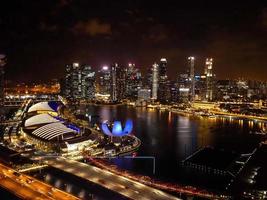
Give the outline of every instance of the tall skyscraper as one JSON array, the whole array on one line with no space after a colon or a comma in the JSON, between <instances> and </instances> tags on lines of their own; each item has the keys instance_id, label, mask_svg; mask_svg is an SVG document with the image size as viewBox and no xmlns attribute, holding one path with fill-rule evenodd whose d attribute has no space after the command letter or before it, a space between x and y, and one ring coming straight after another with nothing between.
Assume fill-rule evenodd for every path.
<instances>
[{"instance_id":1,"label":"tall skyscraper","mask_svg":"<svg viewBox=\"0 0 267 200\"><path fill-rule=\"evenodd\" d=\"M153 100L157 100L158 98L158 85L159 87L158 78L158 71L159 65L156 63L155 62L152 66L152 92L151 99Z\"/></svg>"},{"instance_id":2,"label":"tall skyscraper","mask_svg":"<svg viewBox=\"0 0 267 200\"><path fill-rule=\"evenodd\" d=\"M89 65L83 65L81 71L81 97L87 100L91 100L95 98L95 73Z\"/></svg>"},{"instance_id":3,"label":"tall skyscraper","mask_svg":"<svg viewBox=\"0 0 267 200\"><path fill-rule=\"evenodd\" d=\"M111 100L114 101L120 101L125 98L126 84L126 71L124 67L120 66L116 63L111 66Z\"/></svg>"},{"instance_id":4,"label":"tall skyscraper","mask_svg":"<svg viewBox=\"0 0 267 200\"><path fill-rule=\"evenodd\" d=\"M180 74L178 77L178 81L177 79L179 90L179 99L178 97L179 102L184 103L188 103L190 96L190 85L191 85L189 80L190 78L188 73L183 73L185 74Z\"/></svg>"},{"instance_id":5,"label":"tall skyscraper","mask_svg":"<svg viewBox=\"0 0 267 200\"><path fill-rule=\"evenodd\" d=\"M117 99L120 101L124 99L125 98L126 86L126 71L125 67L121 66L118 66L118 67L116 71L116 82L117 88L116 86L117 92Z\"/></svg>"},{"instance_id":6,"label":"tall skyscraper","mask_svg":"<svg viewBox=\"0 0 267 200\"><path fill-rule=\"evenodd\" d=\"M116 100L117 102L117 91L116 86L117 88L116 78L117 80L116 76L116 72L118 65L116 62L115 64L111 66L111 92L110 97L111 95L111 100L115 102Z\"/></svg>"},{"instance_id":7,"label":"tall skyscraper","mask_svg":"<svg viewBox=\"0 0 267 200\"><path fill-rule=\"evenodd\" d=\"M211 58L206 58L205 65L206 84L206 100L211 101L213 100L213 85L214 81L213 66L213 59Z\"/></svg>"},{"instance_id":8,"label":"tall skyscraper","mask_svg":"<svg viewBox=\"0 0 267 200\"><path fill-rule=\"evenodd\" d=\"M142 86L142 81L141 72L135 66L135 64L129 63L127 68L126 69L126 97L129 99L136 100L138 96L138 91Z\"/></svg>"},{"instance_id":9,"label":"tall skyscraper","mask_svg":"<svg viewBox=\"0 0 267 200\"><path fill-rule=\"evenodd\" d=\"M150 89L142 88L143 89L139 89L138 92L138 100L142 100L149 101L151 96L150 96L151 94L151 90Z\"/></svg>"},{"instance_id":10,"label":"tall skyscraper","mask_svg":"<svg viewBox=\"0 0 267 200\"><path fill-rule=\"evenodd\" d=\"M98 72L99 76L99 93L105 95L110 94L111 92L111 71L109 67L107 66L103 66L101 70Z\"/></svg>"},{"instance_id":11,"label":"tall skyscraper","mask_svg":"<svg viewBox=\"0 0 267 200\"><path fill-rule=\"evenodd\" d=\"M79 69L79 63L72 63L74 64L66 65L65 84L64 85L64 92L63 92L65 97L73 100L79 98L79 76L80 78Z\"/></svg>"},{"instance_id":12,"label":"tall skyscraper","mask_svg":"<svg viewBox=\"0 0 267 200\"><path fill-rule=\"evenodd\" d=\"M189 73L190 89L190 101L194 101L195 95L195 66L194 68L195 62L194 64L195 58L191 56L189 57L188 58Z\"/></svg>"},{"instance_id":13,"label":"tall skyscraper","mask_svg":"<svg viewBox=\"0 0 267 200\"><path fill-rule=\"evenodd\" d=\"M4 55L0 55L0 107L3 106L4 102L4 67L6 63L6 56Z\"/></svg>"},{"instance_id":14,"label":"tall skyscraper","mask_svg":"<svg viewBox=\"0 0 267 200\"><path fill-rule=\"evenodd\" d=\"M90 66L86 65L80 66L79 63L72 63L74 64L68 65L66 67L65 83L63 84L64 90L63 88L63 93L65 97L72 100L79 99L91 100L94 99L95 95L95 73Z\"/></svg>"},{"instance_id":15,"label":"tall skyscraper","mask_svg":"<svg viewBox=\"0 0 267 200\"><path fill-rule=\"evenodd\" d=\"M177 103L179 99L178 100L179 96L179 85L177 81L170 81L170 102L175 103Z\"/></svg>"},{"instance_id":16,"label":"tall skyscraper","mask_svg":"<svg viewBox=\"0 0 267 200\"><path fill-rule=\"evenodd\" d=\"M163 103L167 101L166 97L166 93L168 89L167 86L167 62L166 58L161 58L159 65L158 75L159 79L158 82L158 100Z\"/></svg>"}]
</instances>

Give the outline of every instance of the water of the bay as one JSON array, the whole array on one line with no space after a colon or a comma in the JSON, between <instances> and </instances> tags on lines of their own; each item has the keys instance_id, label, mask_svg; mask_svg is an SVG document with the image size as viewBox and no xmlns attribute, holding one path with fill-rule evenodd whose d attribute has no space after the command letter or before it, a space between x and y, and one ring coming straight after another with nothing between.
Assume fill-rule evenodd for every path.
<instances>
[{"instance_id":1,"label":"water of the bay","mask_svg":"<svg viewBox=\"0 0 267 200\"><path fill-rule=\"evenodd\" d=\"M210 146L229 151L233 151L239 153L250 153L257 147L263 136L252 133L264 128L267 125L262 122L237 119L184 116L167 111L162 111L155 109L125 106L92 106L80 107L80 111L85 114L94 115L99 115L102 120L120 120L124 121L129 118L133 120L134 124L133 134L137 136L142 142L142 144L137 152L138 156L142 156L155 157L156 161L156 173L153 175L153 159L147 158L148 159L136 158L132 159L126 158L113 159L111 162L124 169L130 170L134 172L155 177L162 180L166 180L178 183L184 183L183 171L180 167L180 162L195 151L204 146Z\"/></svg>"}]
</instances>

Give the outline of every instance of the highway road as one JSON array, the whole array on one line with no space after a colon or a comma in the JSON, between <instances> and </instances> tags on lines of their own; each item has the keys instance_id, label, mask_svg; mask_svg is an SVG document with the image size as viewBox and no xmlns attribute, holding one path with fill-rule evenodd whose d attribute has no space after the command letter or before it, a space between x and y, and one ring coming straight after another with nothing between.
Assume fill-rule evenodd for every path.
<instances>
[{"instance_id":1,"label":"highway road","mask_svg":"<svg viewBox=\"0 0 267 200\"><path fill-rule=\"evenodd\" d=\"M0 186L8 190L20 198L25 199L29 199L50 200L48 199L54 200L52 199L63 200L67 199L70 200L76 200L80 199L76 197L63 191L57 189L32 177L19 173L8 167L2 164L0 164Z\"/></svg>"},{"instance_id":2,"label":"highway road","mask_svg":"<svg viewBox=\"0 0 267 200\"><path fill-rule=\"evenodd\" d=\"M101 169L90 165L75 161L67 159L61 158L55 158L47 161L46 165L47 164L53 167L57 168L66 172L87 180L91 182L95 183L120 194L131 199L154 200L178 200L178 198L161 191L124 177L115 174L106 170Z\"/></svg>"}]
</instances>

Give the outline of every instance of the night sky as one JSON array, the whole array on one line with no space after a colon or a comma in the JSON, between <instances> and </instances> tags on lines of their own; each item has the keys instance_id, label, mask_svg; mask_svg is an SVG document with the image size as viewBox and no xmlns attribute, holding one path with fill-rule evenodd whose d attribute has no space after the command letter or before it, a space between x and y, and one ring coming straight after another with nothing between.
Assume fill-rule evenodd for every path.
<instances>
[{"instance_id":1,"label":"night sky","mask_svg":"<svg viewBox=\"0 0 267 200\"><path fill-rule=\"evenodd\" d=\"M27 81L46 80L63 77L66 63L78 62L90 64L96 69L105 64L116 62L123 64L133 62L144 71L162 57L166 57L168 61L168 74L173 79L185 69L187 57L192 55L197 58L196 68L199 73L203 72L205 57L213 57L215 72L218 78L235 78L242 77L252 79L267 80L267 6L261 1L219 1L189 1L175 1L163 0L159 1L141 0L99 0L95 1L87 0L22 0L18 1L8 0L1 2L0 10L0 53L7 54L8 62L6 69L7 78L16 81Z\"/></svg>"}]
</instances>

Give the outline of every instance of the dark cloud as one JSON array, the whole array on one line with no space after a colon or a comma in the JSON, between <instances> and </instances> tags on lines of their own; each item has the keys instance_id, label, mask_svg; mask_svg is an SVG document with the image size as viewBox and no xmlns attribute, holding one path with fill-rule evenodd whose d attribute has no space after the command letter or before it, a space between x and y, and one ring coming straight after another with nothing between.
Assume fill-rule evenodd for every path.
<instances>
[{"instance_id":1,"label":"dark cloud","mask_svg":"<svg viewBox=\"0 0 267 200\"><path fill-rule=\"evenodd\" d=\"M169 40L170 34L167 27L166 27L162 24L156 24L158 25L154 25L150 27L147 34L145 35L144 35L143 39L148 41L151 42L157 43L167 41Z\"/></svg>"},{"instance_id":2,"label":"dark cloud","mask_svg":"<svg viewBox=\"0 0 267 200\"><path fill-rule=\"evenodd\" d=\"M70 5L72 2L72 0L59 0L58 6L60 7L64 7Z\"/></svg>"},{"instance_id":3,"label":"dark cloud","mask_svg":"<svg viewBox=\"0 0 267 200\"><path fill-rule=\"evenodd\" d=\"M108 35L112 34L111 27L111 25L107 23L100 22L100 20L98 19L89 19L91 20L84 21L80 21L75 24L72 28L71 30L75 33L78 34L83 34L91 36L102 35Z\"/></svg>"},{"instance_id":4,"label":"dark cloud","mask_svg":"<svg viewBox=\"0 0 267 200\"><path fill-rule=\"evenodd\" d=\"M127 63L131 61L142 67L143 72L153 63L163 57L168 58L168 72L171 78L176 79L178 72L186 71L186 57L192 55L196 57L197 73L203 73L205 57L214 57L214 70L219 78L243 76L266 80L267 68L267 42L266 38L267 24L267 6L257 1L232 1L228 3L224 1L219 6L217 1L206 0L187 3L173 0L165 0L165 3L149 0L118 0L114 1L106 0L89 1L85 0L46 0L42 1L30 0L6 1L0 8L0 52L8 55L8 64L6 74L8 78L15 80L58 78L64 74L64 67L67 63L75 61L87 63L95 67L113 62ZM39 71L45 69L44 73L32 75L33 72Z\"/></svg>"},{"instance_id":5,"label":"dark cloud","mask_svg":"<svg viewBox=\"0 0 267 200\"><path fill-rule=\"evenodd\" d=\"M56 25L50 25L44 22L41 22L39 27L41 31L54 32L58 30L60 28Z\"/></svg>"},{"instance_id":6,"label":"dark cloud","mask_svg":"<svg viewBox=\"0 0 267 200\"><path fill-rule=\"evenodd\" d=\"M262 25L267 31L267 8L264 8L262 11L260 18L261 18Z\"/></svg>"}]
</instances>

